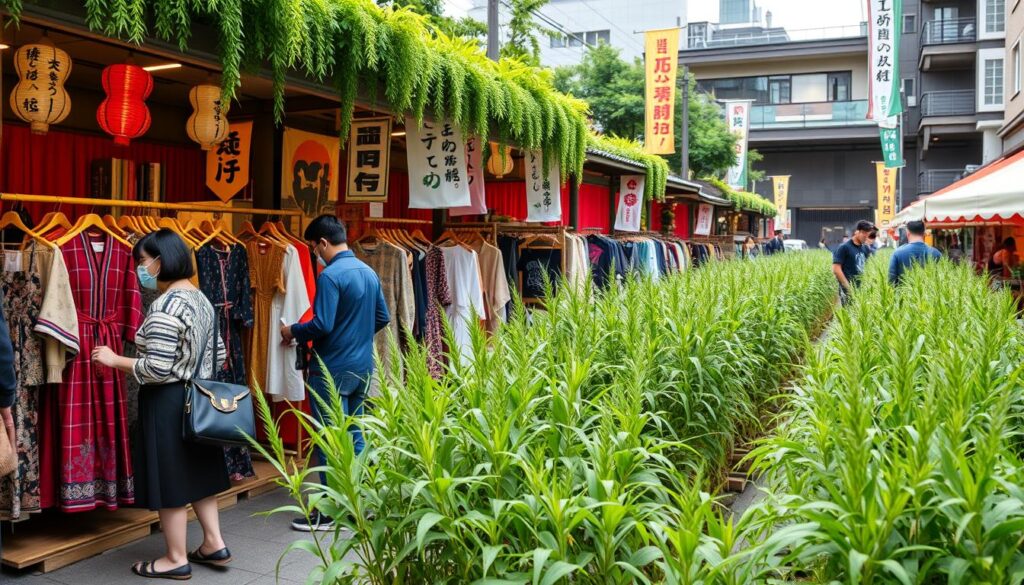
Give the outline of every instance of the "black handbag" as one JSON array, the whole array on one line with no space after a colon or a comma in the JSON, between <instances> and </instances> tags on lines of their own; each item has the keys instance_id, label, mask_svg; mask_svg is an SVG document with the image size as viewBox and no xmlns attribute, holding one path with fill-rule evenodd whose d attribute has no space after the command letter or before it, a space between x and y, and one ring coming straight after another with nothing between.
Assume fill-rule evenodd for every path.
<instances>
[{"instance_id":1,"label":"black handbag","mask_svg":"<svg viewBox=\"0 0 1024 585\"><path fill-rule=\"evenodd\" d=\"M246 436L255 437L255 417L250 388L243 385L199 378L205 355L208 340L204 339L194 374L191 379L185 382L186 395L183 422L183 437L186 441L204 444L224 446L247 446L249 443ZM215 347L214 367L216 368L216 343L218 332L219 316L214 314L213 336Z\"/></svg>"}]
</instances>

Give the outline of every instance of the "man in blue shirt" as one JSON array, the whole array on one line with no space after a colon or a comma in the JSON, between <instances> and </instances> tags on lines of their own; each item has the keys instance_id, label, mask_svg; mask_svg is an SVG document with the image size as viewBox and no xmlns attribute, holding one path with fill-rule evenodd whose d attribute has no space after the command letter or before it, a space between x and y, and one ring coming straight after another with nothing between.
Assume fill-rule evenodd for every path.
<instances>
[{"instance_id":1,"label":"man in blue shirt","mask_svg":"<svg viewBox=\"0 0 1024 585\"><path fill-rule=\"evenodd\" d=\"M899 286L904 273L915 265L922 265L930 261L936 261L941 258L941 253L936 249L928 245L924 242L926 226L923 221L912 221L907 224L907 235L908 243L897 249L891 257L888 276L890 283L894 286Z\"/></svg>"},{"instance_id":2,"label":"man in blue shirt","mask_svg":"<svg viewBox=\"0 0 1024 585\"><path fill-rule=\"evenodd\" d=\"M368 386L374 370L374 335L389 323L390 318L378 275L348 249L345 225L334 215L322 215L313 220L305 231L304 238L312 248L322 269L317 281L313 319L305 323L281 326L281 334L285 343L295 341L301 344L311 341L315 355L308 383L311 390L327 404L332 402L327 382L327 375L333 380L346 415L361 415ZM317 511L311 519L300 518L291 523L294 529L305 532L333 530L333 520ZM352 424L349 428L357 455L364 449L364 440L360 429ZM322 412L317 400L311 396L312 412L323 425L330 425L329 413ZM324 453L314 448L318 465L326 465ZM321 473L321 483L326 484L326 475Z\"/></svg>"},{"instance_id":3,"label":"man in blue shirt","mask_svg":"<svg viewBox=\"0 0 1024 585\"><path fill-rule=\"evenodd\" d=\"M846 241L836 249L833 255L833 272L840 286L840 295L843 305L848 304L853 287L857 286L863 273L866 261L870 253L868 249L867 241L871 232L876 229L872 223L866 220L861 220L857 224L852 238Z\"/></svg>"}]
</instances>

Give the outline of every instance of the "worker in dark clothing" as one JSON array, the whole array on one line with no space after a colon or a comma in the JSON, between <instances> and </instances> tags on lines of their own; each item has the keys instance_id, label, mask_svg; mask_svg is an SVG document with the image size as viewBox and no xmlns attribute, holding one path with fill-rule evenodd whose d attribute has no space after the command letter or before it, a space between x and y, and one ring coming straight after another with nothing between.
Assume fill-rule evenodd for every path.
<instances>
[{"instance_id":1,"label":"worker in dark clothing","mask_svg":"<svg viewBox=\"0 0 1024 585\"><path fill-rule=\"evenodd\" d=\"M15 429L12 411L12 407L16 398L16 380L14 366L14 357L12 344L8 326L2 311L0 309L0 420L3 426L2 432L6 432L12 446L16 445L15 440Z\"/></svg>"}]
</instances>

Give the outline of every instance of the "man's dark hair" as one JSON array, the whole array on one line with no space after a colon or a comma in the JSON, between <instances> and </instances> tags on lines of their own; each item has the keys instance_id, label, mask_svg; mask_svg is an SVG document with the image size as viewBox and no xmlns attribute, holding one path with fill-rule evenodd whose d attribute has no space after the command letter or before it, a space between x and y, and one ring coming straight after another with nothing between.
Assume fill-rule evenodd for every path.
<instances>
[{"instance_id":1,"label":"man's dark hair","mask_svg":"<svg viewBox=\"0 0 1024 585\"><path fill-rule=\"evenodd\" d=\"M335 216L328 214L317 216L305 229L304 236L305 240L311 242L316 242L323 239L332 245L336 246L347 242L347 233L344 223Z\"/></svg>"},{"instance_id":2,"label":"man's dark hair","mask_svg":"<svg viewBox=\"0 0 1024 585\"><path fill-rule=\"evenodd\" d=\"M145 236L137 242L133 249L133 257L137 265L142 262L142 252L154 259L160 259L160 269L157 279L162 282L172 282L191 278L195 274L191 251L181 237L171 229L163 228Z\"/></svg>"},{"instance_id":3,"label":"man's dark hair","mask_svg":"<svg viewBox=\"0 0 1024 585\"><path fill-rule=\"evenodd\" d=\"M872 239L874 239L878 237L878 233L877 229L874 229L869 232L868 237Z\"/></svg>"},{"instance_id":4,"label":"man's dark hair","mask_svg":"<svg viewBox=\"0 0 1024 585\"><path fill-rule=\"evenodd\" d=\"M1016 248L1015 243L1015 239L1012 237L1008 237L1004 240L1003 244L1003 248L1006 249L1014 249Z\"/></svg>"},{"instance_id":5,"label":"man's dark hair","mask_svg":"<svg viewBox=\"0 0 1024 585\"><path fill-rule=\"evenodd\" d=\"M867 220L859 220L856 225L855 230L858 231L870 232L876 230L876 228L873 223Z\"/></svg>"},{"instance_id":6,"label":"man's dark hair","mask_svg":"<svg viewBox=\"0 0 1024 585\"><path fill-rule=\"evenodd\" d=\"M774 233L775 233L776 236L778 236L783 234L783 230L779 229L776 229Z\"/></svg>"},{"instance_id":7,"label":"man's dark hair","mask_svg":"<svg viewBox=\"0 0 1024 585\"><path fill-rule=\"evenodd\" d=\"M924 236L926 232L926 227L924 222L919 220L915 220L907 223L906 227L909 234L912 234L916 236Z\"/></svg>"}]
</instances>

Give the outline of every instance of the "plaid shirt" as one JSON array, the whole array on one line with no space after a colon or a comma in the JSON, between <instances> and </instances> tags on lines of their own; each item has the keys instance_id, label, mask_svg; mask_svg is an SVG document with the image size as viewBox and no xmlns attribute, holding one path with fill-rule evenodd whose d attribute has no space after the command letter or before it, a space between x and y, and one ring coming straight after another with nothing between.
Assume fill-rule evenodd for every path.
<instances>
[{"instance_id":1,"label":"plaid shirt","mask_svg":"<svg viewBox=\"0 0 1024 585\"><path fill-rule=\"evenodd\" d=\"M57 396L57 404L60 414L60 505L63 511L83 511L102 506L112 509L134 502L134 484L130 457L124 373L96 365L91 360L92 349L107 344L115 353L122 354L124 340L132 341L142 320L141 297L130 249L107 235L92 237L82 233L60 248L67 267L79 319L80 351L70 365Z\"/></svg>"}]
</instances>

